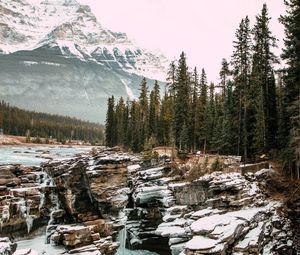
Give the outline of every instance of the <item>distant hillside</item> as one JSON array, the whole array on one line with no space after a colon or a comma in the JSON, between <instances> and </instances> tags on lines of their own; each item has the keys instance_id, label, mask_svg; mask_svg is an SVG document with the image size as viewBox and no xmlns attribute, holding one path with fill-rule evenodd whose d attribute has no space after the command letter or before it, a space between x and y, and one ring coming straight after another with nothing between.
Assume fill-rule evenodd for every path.
<instances>
[{"instance_id":1,"label":"distant hillside","mask_svg":"<svg viewBox=\"0 0 300 255\"><path fill-rule=\"evenodd\" d=\"M104 127L98 124L84 121L74 118L63 116L49 114L25 110L12 106L2 100L0 103L0 128L2 128L5 134L10 135L25 136L29 135L32 137L38 137L55 138L60 141L72 139L77 140L82 140L92 142L103 142L103 135Z\"/></svg>"},{"instance_id":2,"label":"distant hillside","mask_svg":"<svg viewBox=\"0 0 300 255\"><path fill-rule=\"evenodd\" d=\"M103 27L88 6L82 5L75 0L61 0L51 1L46 0L41 2L22 0L0 0L0 99L27 110L36 110L52 114L59 114L76 117L84 120L104 123L107 98L112 95L116 97L132 98L138 94L138 86L144 76L153 84L155 79L164 81L166 74L166 67L169 61L158 52L154 52L141 48L129 39L125 33L113 32Z\"/></svg>"}]
</instances>

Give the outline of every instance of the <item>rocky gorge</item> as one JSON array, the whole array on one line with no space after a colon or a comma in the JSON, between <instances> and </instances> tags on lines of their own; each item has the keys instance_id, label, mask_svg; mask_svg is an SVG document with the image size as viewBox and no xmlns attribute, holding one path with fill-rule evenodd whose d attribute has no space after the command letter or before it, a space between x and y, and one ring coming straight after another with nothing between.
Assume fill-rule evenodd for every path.
<instances>
[{"instance_id":1,"label":"rocky gorge","mask_svg":"<svg viewBox=\"0 0 300 255\"><path fill-rule=\"evenodd\" d=\"M272 198L267 190L270 178L276 174L275 170L267 168L252 172L230 172L220 171L210 172L192 180L188 180L174 171L174 165L167 161L163 163L159 161L146 164L139 155L135 155L111 149L99 148L90 153L83 154L67 160L53 160L38 167L26 167L19 165L2 165L0 171L0 220L1 226L0 255L48 254L34 249L19 249L13 239L34 235L42 226L46 227L46 241L52 245L65 247L68 254L96 255L105 254L129 254L123 250L145 250L163 255L230 254L236 255L247 254L296 254L295 235L292 219L282 212L282 201Z\"/></svg>"}]
</instances>

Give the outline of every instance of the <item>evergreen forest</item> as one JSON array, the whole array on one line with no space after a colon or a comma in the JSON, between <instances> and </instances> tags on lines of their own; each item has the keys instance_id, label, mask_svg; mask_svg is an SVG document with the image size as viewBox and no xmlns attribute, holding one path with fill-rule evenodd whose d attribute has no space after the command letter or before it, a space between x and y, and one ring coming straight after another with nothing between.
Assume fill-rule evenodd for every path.
<instances>
[{"instance_id":1,"label":"evergreen forest","mask_svg":"<svg viewBox=\"0 0 300 255\"><path fill-rule=\"evenodd\" d=\"M24 110L10 105L2 100L0 103L0 128L3 128L4 134L11 135L33 137L38 138L42 137L48 139L52 137L63 143L68 140L75 140L88 141L91 143L103 143L104 135L104 126L94 123L87 122L74 118L31 111Z\"/></svg>"},{"instance_id":2,"label":"evergreen forest","mask_svg":"<svg viewBox=\"0 0 300 255\"><path fill-rule=\"evenodd\" d=\"M108 99L108 104L106 120L106 145L111 146L119 145L137 152L150 149L156 146L174 146L183 151L190 152L201 151L224 154L241 155L244 162L253 162L265 157L275 157L280 159L288 175L299 178L300 148L300 2L296 0L285 1L287 13L281 16L280 21L285 27L284 49L281 56L276 56L273 51L277 46L277 40L272 33L269 26L270 19L266 3L253 23L252 28L248 17L243 18L236 30L233 45L234 50L230 59L222 59L220 63L218 84L209 82L204 68L200 69L188 67L186 55L183 51L178 60L171 63L169 67L166 86L162 88L156 81L151 92L145 78L141 81L139 97L134 100L117 99L113 96ZM278 68L279 60L284 62L284 68Z\"/></svg>"}]
</instances>

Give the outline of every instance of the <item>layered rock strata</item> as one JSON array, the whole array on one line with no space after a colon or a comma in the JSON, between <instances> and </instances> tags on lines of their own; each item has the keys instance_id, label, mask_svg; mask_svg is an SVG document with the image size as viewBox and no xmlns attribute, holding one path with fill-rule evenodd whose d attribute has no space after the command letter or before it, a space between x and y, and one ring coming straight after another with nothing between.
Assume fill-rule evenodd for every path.
<instances>
[{"instance_id":1,"label":"layered rock strata","mask_svg":"<svg viewBox=\"0 0 300 255\"><path fill-rule=\"evenodd\" d=\"M266 176L275 172L271 169L265 169L252 173L234 173L212 172L192 181L183 181L181 176L174 175L171 165L145 166L137 156L117 151L100 149L92 154L82 155L70 160L54 161L45 164L40 168L26 168L19 166L1 166L0 191L1 197L0 214L1 224L4 235L15 230L26 233L48 222L47 233L47 241L54 245L63 245L67 247L70 254L109 255L115 254L118 248L117 236L121 228L125 236L123 248L154 251L162 255L198 255L203 254L222 255L273 254L284 255L295 254L295 234L292 230L292 222L280 213L281 202L270 199L265 189L268 184ZM11 254L15 247L8 239L3 239L0 244L4 251L0 254Z\"/></svg>"}]
</instances>

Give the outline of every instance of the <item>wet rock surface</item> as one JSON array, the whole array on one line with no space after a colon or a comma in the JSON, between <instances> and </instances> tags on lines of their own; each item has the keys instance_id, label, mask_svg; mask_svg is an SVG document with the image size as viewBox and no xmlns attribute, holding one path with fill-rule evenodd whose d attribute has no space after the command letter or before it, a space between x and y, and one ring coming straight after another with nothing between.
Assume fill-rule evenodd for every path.
<instances>
[{"instance_id":1,"label":"wet rock surface","mask_svg":"<svg viewBox=\"0 0 300 255\"><path fill-rule=\"evenodd\" d=\"M296 251L296 235L293 226L298 219L294 209L294 218L288 218L279 210L281 203L270 198L266 188L276 173L271 169L265 169L252 173L232 173L212 172L192 181L183 181L181 176L172 175L172 166L167 164L148 166L144 165L138 156L125 153L119 151L99 149L92 154L81 155L71 159L47 163L38 168L31 168L19 166L1 166L0 187L0 216L3 237L12 233L22 235L30 233L37 227L47 225L46 241L53 245L64 245L70 254L84 254L89 255L116 254L119 244L116 239L120 230L124 233L122 246L132 249L153 251L162 255L231 254L235 255L262 254L294 255ZM5 237L0 243L0 254L12 254L16 247ZM36 254L34 250L17 250L15 254ZM289 203L295 205L298 199Z\"/></svg>"},{"instance_id":2,"label":"wet rock surface","mask_svg":"<svg viewBox=\"0 0 300 255\"><path fill-rule=\"evenodd\" d=\"M47 224L49 217L51 208L53 208L56 202L55 197L55 189L51 181L45 172L43 172L40 168L32 167L24 167L17 165L8 165L4 166L0 166L0 174L1 172L0 181L1 185L0 192L0 219L1 235L24 235L39 227L40 225Z\"/></svg>"},{"instance_id":3,"label":"wet rock surface","mask_svg":"<svg viewBox=\"0 0 300 255\"><path fill-rule=\"evenodd\" d=\"M92 254L115 254L119 245L116 241L117 234L122 227L117 216L126 205L128 200L127 175L127 167L134 158L124 153L109 150L105 151L100 150L96 153L61 162L54 162L44 165L44 169L51 177L56 186L60 203L60 210L53 212L51 215L52 222L49 223L47 234L48 241L53 244L66 246L70 249L69 253Z\"/></svg>"},{"instance_id":4,"label":"wet rock surface","mask_svg":"<svg viewBox=\"0 0 300 255\"><path fill-rule=\"evenodd\" d=\"M10 238L5 237L4 238L0 238L0 254L5 255L12 255L15 251L17 246L16 243L12 243L9 239Z\"/></svg>"},{"instance_id":5,"label":"wet rock surface","mask_svg":"<svg viewBox=\"0 0 300 255\"><path fill-rule=\"evenodd\" d=\"M264 182L262 177L271 171L266 169L253 174L230 173L214 172L191 182L179 182L177 177L167 177L168 167L146 169L135 167L133 181L134 185L133 194L134 208L127 210L128 220L127 227L129 235L129 247L141 247L152 239L167 241L171 251L152 249L162 254L185 254L189 255L200 254L283 254L295 254L291 221L278 213L282 203L270 200L260 187ZM159 247L158 241L156 247Z\"/></svg>"}]
</instances>

